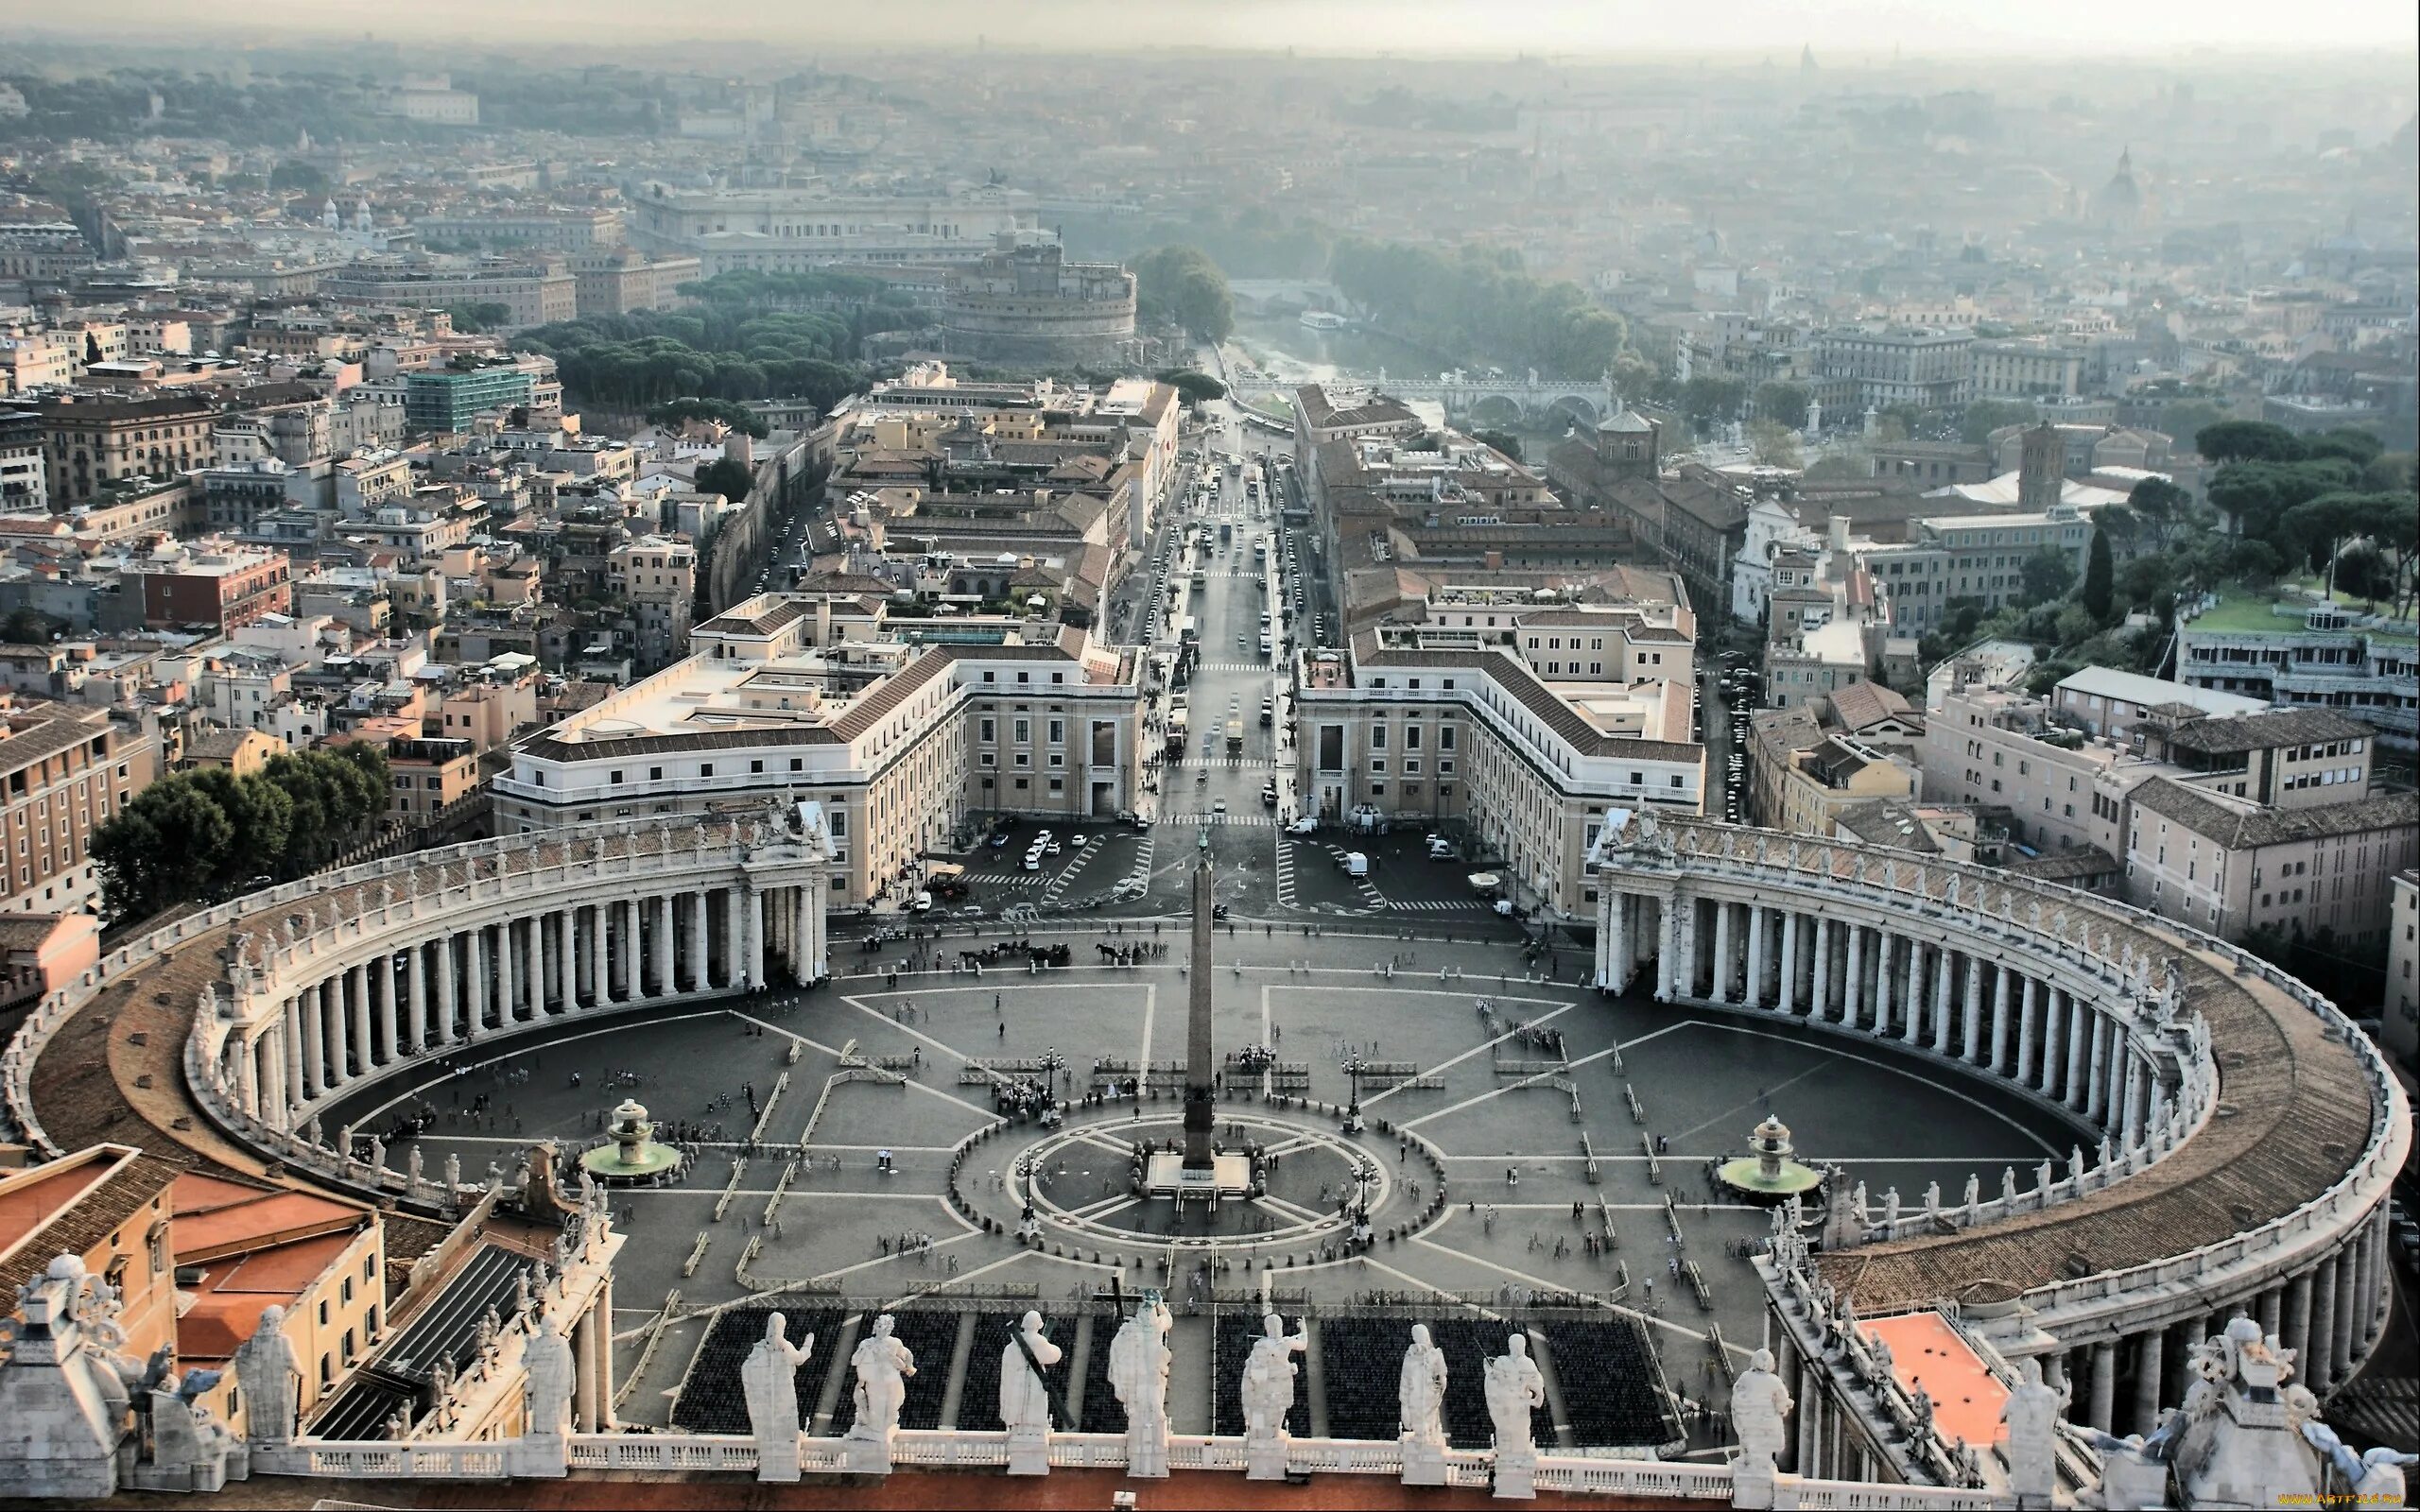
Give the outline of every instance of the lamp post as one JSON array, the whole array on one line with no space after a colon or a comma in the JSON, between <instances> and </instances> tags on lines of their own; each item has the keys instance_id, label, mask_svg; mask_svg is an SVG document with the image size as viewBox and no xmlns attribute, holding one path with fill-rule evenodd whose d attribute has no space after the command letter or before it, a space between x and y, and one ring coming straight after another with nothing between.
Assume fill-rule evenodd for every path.
<instances>
[{"instance_id":1,"label":"lamp post","mask_svg":"<svg viewBox=\"0 0 2420 1512\"><path fill-rule=\"evenodd\" d=\"M1358 1133L1364 1128L1360 1108L1358 1091L1358 1077L1368 1070L1368 1063L1358 1052L1349 1053L1340 1068L1348 1075L1351 1091L1343 1125L1345 1132Z\"/></svg>"}]
</instances>

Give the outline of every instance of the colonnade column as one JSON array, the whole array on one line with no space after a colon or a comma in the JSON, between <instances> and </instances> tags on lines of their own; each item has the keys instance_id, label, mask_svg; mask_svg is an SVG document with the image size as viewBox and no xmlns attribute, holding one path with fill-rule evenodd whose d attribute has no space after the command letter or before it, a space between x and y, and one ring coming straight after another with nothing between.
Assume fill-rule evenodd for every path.
<instances>
[{"instance_id":1,"label":"colonnade column","mask_svg":"<svg viewBox=\"0 0 2420 1512\"><path fill-rule=\"evenodd\" d=\"M617 919L623 982L616 1001L628 1003L642 997L640 942L640 917L643 900L632 898L619 901L612 906Z\"/></svg>"},{"instance_id":2,"label":"colonnade column","mask_svg":"<svg viewBox=\"0 0 2420 1512\"><path fill-rule=\"evenodd\" d=\"M1820 1022L1829 1017L1831 981L1830 966L1831 949L1831 921L1828 917L1818 915L1812 949L1812 968L1808 1016L1811 1021Z\"/></svg>"},{"instance_id":3,"label":"colonnade column","mask_svg":"<svg viewBox=\"0 0 2420 1512\"><path fill-rule=\"evenodd\" d=\"M2106 1074L2111 1024L2105 1016L2095 1013L2088 1015L2090 1042L2087 1071L2084 1091L2084 1115L2089 1123L2101 1124L2106 1107L2105 1098L2107 1083Z\"/></svg>"},{"instance_id":4,"label":"colonnade column","mask_svg":"<svg viewBox=\"0 0 2420 1512\"><path fill-rule=\"evenodd\" d=\"M2011 1028L2012 971L2003 964L1996 969L1991 1005L1992 1021L1990 1067L1995 1074L2003 1076L2008 1074Z\"/></svg>"},{"instance_id":5,"label":"colonnade column","mask_svg":"<svg viewBox=\"0 0 2420 1512\"><path fill-rule=\"evenodd\" d=\"M1776 1001L1777 1011L1784 1016L1793 1015L1797 1004L1801 926L1799 913L1793 909L1782 913L1778 990Z\"/></svg>"},{"instance_id":6,"label":"colonnade column","mask_svg":"<svg viewBox=\"0 0 2420 1512\"><path fill-rule=\"evenodd\" d=\"M1765 1005L1766 947L1765 941L1770 920L1767 910L1752 902L1745 905L1748 925L1747 975L1742 1002L1752 1009L1761 1009Z\"/></svg>"},{"instance_id":7,"label":"colonnade column","mask_svg":"<svg viewBox=\"0 0 2420 1512\"><path fill-rule=\"evenodd\" d=\"M2310 1280L2311 1317L2308 1329L2308 1352L2304 1358L2303 1379L2316 1392L2334 1384L2338 1362L2334 1349L2338 1306L2338 1259L2333 1255L2321 1262Z\"/></svg>"},{"instance_id":8,"label":"colonnade column","mask_svg":"<svg viewBox=\"0 0 2420 1512\"><path fill-rule=\"evenodd\" d=\"M559 992L562 1011L568 1013L577 1011L580 1005L578 976L578 959L577 939L579 909L574 905L553 915L556 923Z\"/></svg>"},{"instance_id":9,"label":"colonnade column","mask_svg":"<svg viewBox=\"0 0 2420 1512\"><path fill-rule=\"evenodd\" d=\"M1667 897L1658 900L1660 944L1658 957L1656 999L1663 1002L1674 1001L1678 994L1680 942L1679 916L1680 908L1677 899ZM804 973L793 961L793 971L803 978Z\"/></svg>"},{"instance_id":10,"label":"colonnade column","mask_svg":"<svg viewBox=\"0 0 2420 1512\"><path fill-rule=\"evenodd\" d=\"M465 933L465 953L467 1039L475 1042L484 1038L487 1031L486 1018L490 998L490 982L488 967L488 947L484 928L475 928Z\"/></svg>"},{"instance_id":11,"label":"colonnade column","mask_svg":"<svg viewBox=\"0 0 2420 1512\"><path fill-rule=\"evenodd\" d=\"M599 1431L596 1359L600 1349L610 1349L610 1341L599 1339L595 1314L592 1309L582 1313L573 1331L576 1360L574 1401L579 1431L593 1433Z\"/></svg>"},{"instance_id":12,"label":"colonnade column","mask_svg":"<svg viewBox=\"0 0 2420 1512\"><path fill-rule=\"evenodd\" d=\"M1936 946L1934 950L1934 1032L1932 1048L1938 1054L1946 1056L1950 1053L1952 976L1955 963L1947 948Z\"/></svg>"},{"instance_id":13,"label":"colonnade column","mask_svg":"<svg viewBox=\"0 0 2420 1512\"><path fill-rule=\"evenodd\" d=\"M1910 936L1905 941L1907 958L1905 983L1904 1022L1902 1029L1902 1041L1912 1047L1921 1042L1924 1012L1923 973L1925 948L1922 940Z\"/></svg>"},{"instance_id":14,"label":"colonnade column","mask_svg":"<svg viewBox=\"0 0 2420 1512\"><path fill-rule=\"evenodd\" d=\"M298 1109L318 1093L316 1060L319 1036L311 1021L307 1002L310 989L303 989L288 1002L285 1017L289 1061L288 1076L290 1103Z\"/></svg>"},{"instance_id":15,"label":"colonnade column","mask_svg":"<svg viewBox=\"0 0 2420 1512\"><path fill-rule=\"evenodd\" d=\"M1966 977L1962 1006L1962 1036L1961 1045L1961 1057L1974 1065L1981 1065L1982 961L1969 954L1966 958Z\"/></svg>"},{"instance_id":16,"label":"colonnade column","mask_svg":"<svg viewBox=\"0 0 2420 1512\"><path fill-rule=\"evenodd\" d=\"M1875 981L1875 1000L1872 1031L1876 1036L1887 1035L1891 1029L1893 1001L1893 951L1896 936L1891 930L1877 930L1876 952Z\"/></svg>"},{"instance_id":17,"label":"colonnade column","mask_svg":"<svg viewBox=\"0 0 2420 1512\"><path fill-rule=\"evenodd\" d=\"M1861 1022L1863 990L1865 929L1852 922L1846 926L1848 935L1845 973L1840 1020L1845 1026L1856 1027Z\"/></svg>"},{"instance_id":18,"label":"colonnade column","mask_svg":"<svg viewBox=\"0 0 2420 1512\"><path fill-rule=\"evenodd\" d=\"M1715 912L1715 953L1712 970L1711 1000L1720 1005L1731 1002L1730 982L1733 974L1732 953L1732 918L1735 905L1726 901L1717 899L1712 905Z\"/></svg>"},{"instance_id":19,"label":"colonnade column","mask_svg":"<svg viewBox=\"0 0 2420 1512\"><path fill-rule=\"evenodd\" d=\"M746 970L746 889L744 885L736 885L722 890L725 909L724 934L724 987L734 990L746 990L753 985Z\"/></svg>"},{"instance_id":20,"label":"colonnade column","mask_svg":"<svg viewBox=\"0 0 2420 1512\"><path fill-rule=\"evenodd\" d=\"M2357 1358L2357 1346L2363 1340L2362 1314L2365 1309L2359 1288L2361 1271L2361 1240L2341 1249L2337 1257L2338 1276L2338 1297L2334 1319L2335 1329L2329 1349L2339 1377L2349 1375Z\"/></svg>"},{"instance_id":21,"label":"colonnade column","mask_svg":"<svg viewBox=\"0 0 2420 1512\"><path fill-rule=\"evenodd\" d=\"M702 991L710 985L708 947L707 895L706 890L700 889L689 895L691 912L688 933L689 953L691 959L686 975L690 990Z\"/></svg>"},{"instance_id":22,"label":"colonnade column","mask_svg":"<svg viewBox=\"0 0 2420 1512\"><path fill-rule=\"evenodd\" d=\"M2162 1325L2136 1336L2135 1397L2133 1415L2134 1432L2149 1435L2157 1425L2163 1383L2163 1366L2168 1330Z\"/></svg>"},{"instance_id":23,"label":"colonnade column","mask_svg":"<svg viewBox=\"0 0 2420 1512\"><path fill-rule=\"evenodd\" d=\"M2312 1311L2312 1290L2313 1273L2307 1271L2290 1279L2286 1291L2282 1342L2294 1352L2297 1374L2308 1382L2311 1377L2309 1349Z\"/></svg>"},{"instance_id":24,"label":"colonnade column","mask_svg":"<svg viewBox=\"0 0 2420 1512\"><path fill-rule=\"evenodd\" d=\"M409 1046L415 1054L427 1044L427 1014L428 1001L425 958L426 945L416 943L407 949L406 962L406 993L407 1008L407 1034Z\"/></svg>"},{"instance_id":25,"label":"colonnade column","mask_svg":"<svg viewBox=\"0 0 2420 1512\"><path fill-rule=\"evenodd\" d=\"M654 992L659 995L668 995L677 989L675 980L675 911L672 894L659 894L648 901L655 915L655 925L653 945Z\"/></svg>"},{"instance_id":26,"label":"colonnade column","mask_svg":"<svg viewBox=\"0 0 2420 1512\"><path fill-rule=\"evenodd\" d=\"M2018 1084L2030 1087L2033 1084L2037 1058L2036 1040L2039 1029L2039 981L2028 975L2022 982L2015 1075Z\"/></svg>"},{"instance_id":27,"label":"colonnade column","mask_svg":"<svg viewBox=\"0 0 2420 1512\"><path fill-rule=\"evenodd\" d=\"M2091 1374L2087 1414L2087 1424L2106 1434L2113 1431L2117 1344L2113 1341L2104 1341L2091 1347Z\"/></svg>"},{"instance_id":28,"label":"colonnade column","mask_svg":"<svg viewBox=\"0 0 2420 1512\"><path fill-rule=\"evenodd\" d=\"M456 966L453 937L445 935L435 941L437 974L437 1005L441 1025L439 1039L441 1044L454 1044L463 1037L463 1030L458 1026L460 1000Z\"/></svg>"},{"instance_id":29,"label":"colonnade column","mask_svg":"<svg viewBox=\"0 0 2420 1512\"><path fill-rule=\"evenodd\" d=\"M747 932L746 957L748 965L748 985L761 988L769 985L766 977L765 901L763 893L752 884L744 887Z\"/></svg>"}]
</instances>

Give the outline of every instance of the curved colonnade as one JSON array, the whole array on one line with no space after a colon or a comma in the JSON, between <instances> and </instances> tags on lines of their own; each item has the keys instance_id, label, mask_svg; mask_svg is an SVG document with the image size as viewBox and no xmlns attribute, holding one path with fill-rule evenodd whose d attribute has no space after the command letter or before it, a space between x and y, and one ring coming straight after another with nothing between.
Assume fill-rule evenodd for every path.
<instances>
[{"instance_id":1,"label":"curved colonnade","mask_svg":"<svg viewBox=\"0 0 2420 1512\"><path fill-rule=\"evenodd\" d=\"M2300 1379L2322 1396L2352 1376L2384 1330L2389 1301L2386 1199L2411 1140L2409 1105L2374 1045L2328 1001L2238 948L2116 902L1982 868L1879 848L1656 816L1607 831L1593 856L1601 891L1596 984L1611 993L1651 979L1657 1001L1779 1019L2000 1082L2088 1133L2066 1160L2005 1174L1999 1190L1871 1203L1863 1187L1834 1194L1826 1246L1802 1284L1773 1290L1782 1319L1818 1292L1868 1315L1949 1300L2012 1358L2038 1357L2054 1385L2072 1384L2075 1420L2116 1432L2147 1431L2190 1384L2185 1351L2240 1310L2297 1351Z\"/></svg>"},{"instance_id":2,"label":"curved colonnade","mask_svg":"<svg viewBox=\"0 0 2420 1512\"><path fill-rule=\"evenodd\" d=\"M40 1119L32 1069L55 1033L82 1008L142 970L205 954L182 1055L185 1088L218 1126L261 1154L354 1187L424 1202L450 1201L452 1181L353 1159L344 1138L320 1139L320 1114L337 1100L406 1066L573 1019L725 996L829 974L822 901L829 849L814 816L803 831L779 821L703 816L640 828L611 824L482 841L373 862L249 896L174 922L117 951L39 1008L0 1058L0 1087L11 1123L46 1154L62 1153Z\"/></svg>"}]
</instances>

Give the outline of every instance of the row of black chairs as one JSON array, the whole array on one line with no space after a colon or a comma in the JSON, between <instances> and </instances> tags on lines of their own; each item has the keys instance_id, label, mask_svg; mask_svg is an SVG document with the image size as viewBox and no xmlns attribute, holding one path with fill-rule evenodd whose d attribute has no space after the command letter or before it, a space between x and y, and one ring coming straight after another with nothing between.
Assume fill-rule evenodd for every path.
<instances>
[{"instance_id":1,"label":"row of black chairs","mask_svg":"<svg viewBox=\"0 0 2420 1512\"><path fill-rule=\"evenodd\" d=\"M1666 1444L1685 1436L1662 1384L1661 1367L1641 1322L1623 1317L1584 1321L1546 1321L1536 1326L1550 1349L1563 1399L1576 1437L1584 1446L1641 1446Z\"/></svg>"}]
</instances>

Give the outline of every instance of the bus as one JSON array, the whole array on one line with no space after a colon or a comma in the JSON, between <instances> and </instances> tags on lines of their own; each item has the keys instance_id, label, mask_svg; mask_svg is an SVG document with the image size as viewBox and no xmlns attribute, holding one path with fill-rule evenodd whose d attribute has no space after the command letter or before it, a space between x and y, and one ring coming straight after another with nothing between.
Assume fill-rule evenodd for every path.
<instances>
[{"instance_id":1,"label":"bus","mask_svg":"<svg viewBox=\"0 0 2420 1512\"><path fill-rule=\"evenodd\" d=\"M1194 617L1187 616L1181 619L1179 623L1179 645L1187 646L1196 644L1199 639L1198 623Z\"/></svg>"},{"instance_id":2,"label":"bus","mask_svg":"<svg viewBox=\"0 0 2420 1512\"><path fill-rule=\"evenodd\" d=\"M1240 719L1231 719L1226 723L1225 731L1226 749L1229 755L1239 755L1243 752L1244 733L1244 727Z\"/></svg>"}]
</instances>

